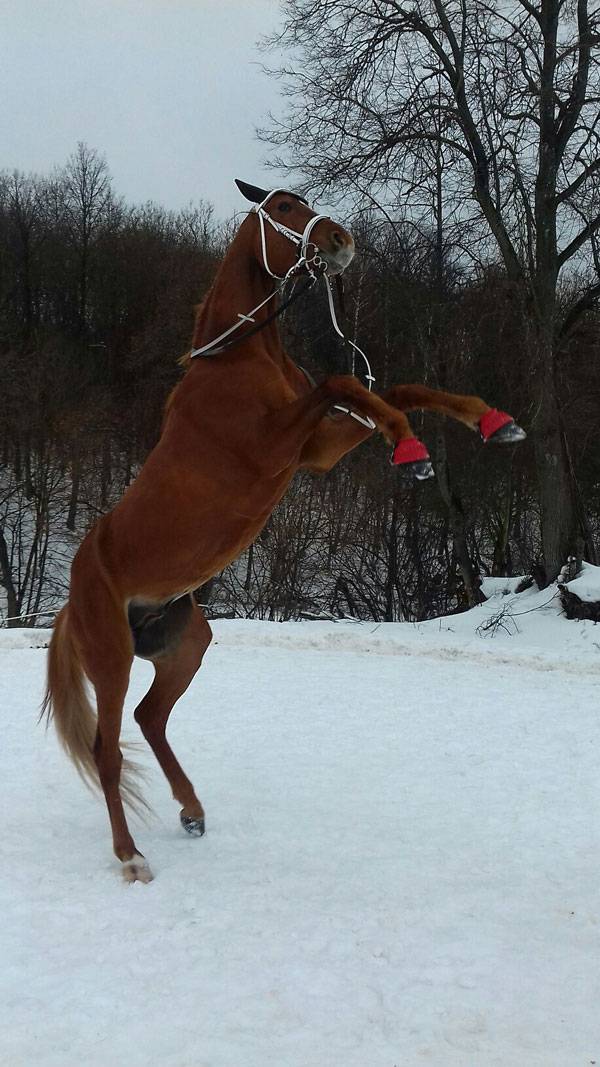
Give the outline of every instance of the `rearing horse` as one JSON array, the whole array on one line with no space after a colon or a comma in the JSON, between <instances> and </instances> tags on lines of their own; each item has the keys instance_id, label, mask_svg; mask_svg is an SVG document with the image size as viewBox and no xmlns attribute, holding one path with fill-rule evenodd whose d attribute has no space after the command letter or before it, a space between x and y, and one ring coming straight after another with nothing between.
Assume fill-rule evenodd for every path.
<instances>
[{"instance_id":1,"label":"rearing horse","mask_svg":"<svg viewBox=\"0 0 600 1067\"><path fill-rule=\"evenodd\" d=\"M477 397L455 395L416 385L393 386L381 398L350 375L330 376L315 387L284 352L272 308L278 297L274 280L294 274L341 273L354 257L354 238L336 221L315 214L299 195L279 190L270 193L238 182L241 192L255 204L235 237L196 318L192 351L184 360L187 372L168 400L162 434L141 471L112 512L103 516L83 541L73 561L69 601L57 617L50 646L45 711L54 718L62 744L80 772L104 791L112 829L114 850L126 880L148 882L153 874L130 834L121 799L140 800L119 747L122 713L134 654L153 662L154 682L134 713L181 807L181 823L190 834L201 837L205 827L203 807L167 741L165 732L169 714L196 674L212 636L209 626L192 592L236 558L255 540L298 469L324 472L377 430L394 449L393 460L423 479L432 473L426 449L414 437L404 412L419 409L440 412L480 432L484 440L515 441L525 436L512 420ZM86 696L86 677L96 690L97 715Z\"/></svg>"}]
</instances>

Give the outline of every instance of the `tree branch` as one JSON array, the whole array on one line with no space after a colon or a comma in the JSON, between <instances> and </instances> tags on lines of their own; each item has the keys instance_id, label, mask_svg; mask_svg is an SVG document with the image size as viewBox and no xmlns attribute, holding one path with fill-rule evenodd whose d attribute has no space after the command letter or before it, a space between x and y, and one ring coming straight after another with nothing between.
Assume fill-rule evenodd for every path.
<instances>
[{"instance_id":1,"label":"tree branch","mask_svg":"<svg viewBox=\"0 0 600 1067\"><path fill-rule=\"evenodd\" d=\"M573 182L558 194L555 201L557 205L561 204L569 200L574 193L584 184L587 179L600 170L600 157L584 168L584 169Z\"/></svg>"},{"instance_id":2,"label":"tree branch","mask_svg":"<svg viewBox=\"0 0 600 1067\"><path fill-rule=\"evenodd\" d=\"M600 229L600 214L586 225L574 239L559 253L557 261L559 271L564 265L585 243L594 234Z\"/></svg>"},{"instance_id":3,"label":"tree branch","mask_svg":"<svg viewBox=\"0 0 600 1067\"><path fill-rule=\"evenodd\" d=\"M598 281L585 293L580 297L567 314L559 331L559 340L566 340L572 332L582 315L596 304L600 298L600 281Z\"/></svg>"}]
</instances>

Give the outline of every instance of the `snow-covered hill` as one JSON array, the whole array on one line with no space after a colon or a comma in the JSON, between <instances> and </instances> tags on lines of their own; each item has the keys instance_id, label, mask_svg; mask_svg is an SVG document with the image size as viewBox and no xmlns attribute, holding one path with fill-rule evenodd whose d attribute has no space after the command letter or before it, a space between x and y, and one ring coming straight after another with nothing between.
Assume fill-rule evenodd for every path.
<instances>
[{"instance_id":1,"label":"snow-covered hill","mask_svg":"<svg viewBox=\"0 0 600 1067\"><path fill-rule=\"evenodd\" d=\"M157 814L149 826L135 824L135 836L157 876L152 884L127 886L120 881L103 804L88 795L52 735L36 724L44 671L43 630L0 633L2 724L0 783L4 816L0 903L1 1067L268 1067L584 1067L600 1059L599 746L600 627L561 618L555 589L515 594L513 579L486 584L487 603L467 614L418 625L219 622L205 665L172 717L171 740L207 808L208 834L200 841L184 836L166 785L148 752L148 794ZM136 737L130 713L152 678L148 664L135 663L125 736Z\"/></svg>"}]
</instances>

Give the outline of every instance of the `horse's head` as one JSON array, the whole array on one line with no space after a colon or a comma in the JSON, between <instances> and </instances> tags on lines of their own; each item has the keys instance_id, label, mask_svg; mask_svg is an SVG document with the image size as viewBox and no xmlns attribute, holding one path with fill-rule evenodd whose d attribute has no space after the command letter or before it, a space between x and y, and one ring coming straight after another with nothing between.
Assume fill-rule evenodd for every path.
<instances>
[{"instance_id":1,"label":"horse's head","mask_svg":"<svg viewBox=\"0 0 600 1067\"><path fill-rule=\"evenodd\" d=\"M354 242L351 234L331 218L314 212L303 198L297 194L278 189L267 191L237 180L236 184L244 196L256 205L253 209L258 219L256 248L258 257L268 273L277 278L284 278L297 264L300 269L314 274L326 270L329 275L339 274L347 267L354 255Z\"/></svg>"}]
</instances>

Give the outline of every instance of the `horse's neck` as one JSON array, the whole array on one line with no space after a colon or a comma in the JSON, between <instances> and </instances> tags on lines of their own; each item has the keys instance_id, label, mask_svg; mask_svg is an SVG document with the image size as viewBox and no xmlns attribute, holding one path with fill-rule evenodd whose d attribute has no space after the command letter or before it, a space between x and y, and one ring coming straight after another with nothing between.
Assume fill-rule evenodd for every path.
<instances>
[{"instance_id":1,"label":"horse's neck","mask_svg":"<svg viewBox=\"0 0 600 1067\"><path fill-rule=\"evenodd\" d=\"M255 259L247 236L240 231L229 250L218 271L214 283L197 313L192 345L195 349L208 344L239 320L241 316L247 316L273 292L276 281L268 276ZM256 335L256 339L271 357L279 361L284 357L276 321L272 322ZM276 296L252 316L253 322L243 322L239 329L226 340L242 337L253 325L264 321L277 307L277 297Z\"/></svg>"}]
</instances>

